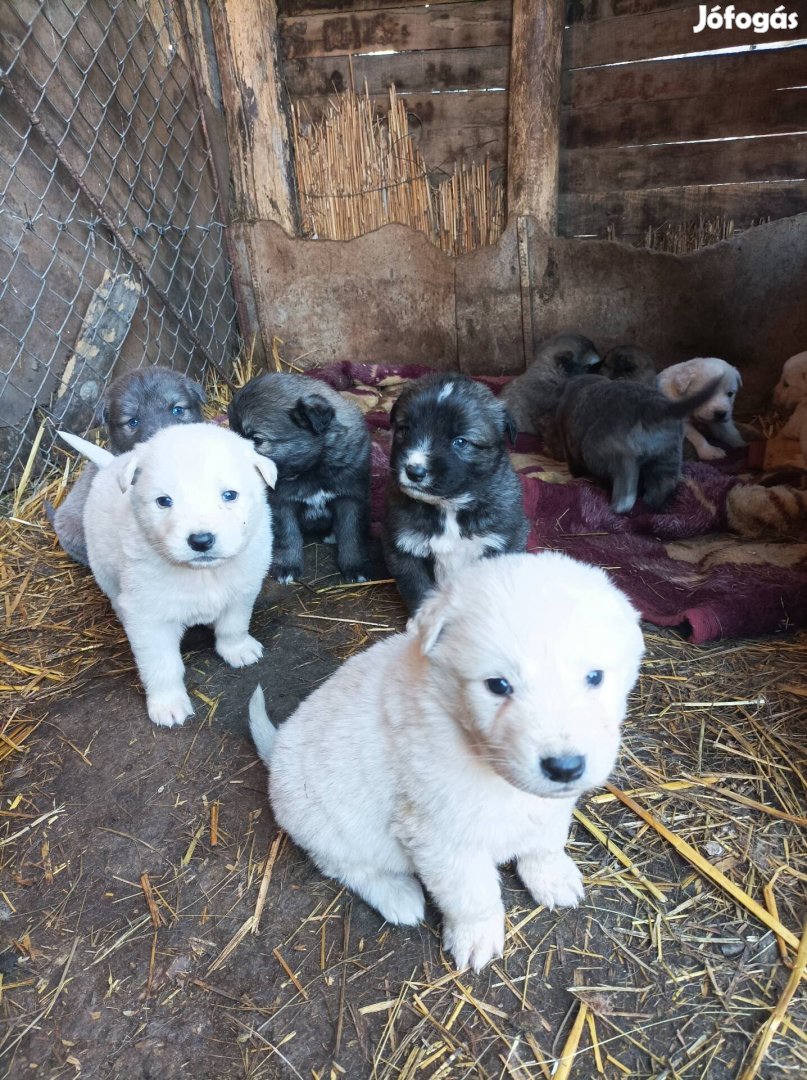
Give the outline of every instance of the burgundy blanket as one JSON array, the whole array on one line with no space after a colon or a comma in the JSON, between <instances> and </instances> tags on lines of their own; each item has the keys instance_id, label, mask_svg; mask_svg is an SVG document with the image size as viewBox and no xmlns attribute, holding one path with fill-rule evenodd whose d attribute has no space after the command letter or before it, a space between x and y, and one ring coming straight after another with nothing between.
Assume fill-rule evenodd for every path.
<instances>
[{"instance_id":1,"label":"burgundy blanket","mask_svg":"<svg viewBox=\"0 0 807 1080\"><path fill-rule=\"evenodd\" d=\"M755 533L752 540L728 529L737 527L738 513L727 514L727 500L741 507L746 492L765 493L757 477L752 483L745 473L745 451L717 465L687 462L679 491L664 512L652 512L639 503L629 515L615 515L609 508L608 492L593 482L571 479L564 465L541 455L537 439L520 435L512 456L523 485L526 511L531 524L528 550L554 549L606 568L647 620L661 626L676 626L694 643L720 638L753 636L807 626L807 544L793 540L793 522L788 527L789 542L771 525L771 538ZM376 528L383 514L389 451L389 408L405 382L429 370L418 366L390 366L343 363L311 373L354 398L362 409L373 434L373 520ZM506 378L481 379L497 392Z\"/></svg>"}]
</instances>

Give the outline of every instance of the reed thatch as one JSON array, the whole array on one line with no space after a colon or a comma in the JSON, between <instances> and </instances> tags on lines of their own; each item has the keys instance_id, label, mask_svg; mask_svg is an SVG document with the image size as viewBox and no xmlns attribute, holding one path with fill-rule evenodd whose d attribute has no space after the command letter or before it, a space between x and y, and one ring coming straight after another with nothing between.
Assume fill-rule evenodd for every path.
<instances>
[{"instance_id":1,"label":"reed thatch","mask_svg":"<svg viewBox=\"0 0 807 1080\"><path fill-rule=\"evenodd\" d=\"M438 182L416 147L410 132L405 102L391 86L389 92L389 106L386 114L380 115L366 88L363 96L350 91L334 96L320 122L308 122L297 104L292 109L294 148L303 232L309 238L348 240L393 222L405 224L424 232L442 249L454 255L497 241L504 224L504 186L493 178L488 160L483 165L459 163L454 174Z\"/></svg>"}]
</instances>

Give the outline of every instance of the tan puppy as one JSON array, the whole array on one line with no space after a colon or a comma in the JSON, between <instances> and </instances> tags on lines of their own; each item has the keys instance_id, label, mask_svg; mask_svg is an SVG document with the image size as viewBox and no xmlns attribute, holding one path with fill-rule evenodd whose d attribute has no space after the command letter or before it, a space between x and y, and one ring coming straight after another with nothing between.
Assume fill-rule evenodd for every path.
<instances>
[{"instance_id":1,"label":"tan puppy","mask_svg":"<svg viewBox=\"0 0 807 1080\"><path fill-rule=\"evenodd\" d=\"M781 376L774 390L773 399L777 406L784 409L793 409L801 402L807 399L807 352L802 352L793 356L786 361L783 367Z\"/></svg>"},{"instance_id":2,"label":"tan puppy","mask_svg":"<svg viewBox=\"0 0 807 1080\"><path fill-rule=\"evenodd\" d=\"M194 711L185 688L180 643L185 628L198 624L213 624L216 650L229 665L239 668L256 662L264 652L260 643L248 633L252 608L270 564L272 552L271 517L264 488L277 480L274 462L256 453L250 442L212 423L164 427L146 442L118 457L73 437L68 440L100 466L85 501L84 526L90 569L125 628L146 693L149 718L159 726L181 725Z\"/></svg>"},{"instance_id":3,"label":"tan puppy","mask_svg":"<svg viewBox=\"0 0 807 1080\"><path fill-rule=\"evenodd\" d=\"M581 792L603 783L614 766L627 697L636 680L643 644L636 611L603 571L557 553L504 555L466 567L426 598L406 630L351 658L276 731L267 717L260 686L250 702L250 727L258 751L270 771L269 793L276 820L312 858L320 870L354 890L390 923L416 925L424 916L423 883L443 915L443 942L459 969L469 964L478 970L503 951L506 922L497 867L516 858L519 876L538 905L575 906L584 894L580 872L564 850L574 805Z\"/></svg>"},{"instance_id":4,"label":"tan puppy","mask_svg":"<svg viewBox=\"0 0 807 1080\"><path fill-rule=\"evenodd\" d=\"M720 380L717 390L704 404L697 408L692 417L684 422L684 436L694 447L700 460L705 461L719 460L726 456L725 450L709 441L705 435L730 447L737 448L745 446L745 441L733 422L732 417L736 395L742 384L742 379L738 370L724 360L714 357L694 359L670 366L657 375L657 387L669 398L673 400L692 396L716 379Z\"/></svg>"}]
</instances>

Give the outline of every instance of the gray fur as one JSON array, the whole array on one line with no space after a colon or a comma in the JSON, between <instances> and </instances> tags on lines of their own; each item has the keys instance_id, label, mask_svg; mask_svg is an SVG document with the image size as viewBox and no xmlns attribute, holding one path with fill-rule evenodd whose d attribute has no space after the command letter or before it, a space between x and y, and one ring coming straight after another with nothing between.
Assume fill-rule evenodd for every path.
<instances>
[{"instance_id":1,"label":"gray fur","mask_svg":"<svg viewBox=\"0 0 807 1080\"><path fill-rule=\"evenodd\" d=\"M602 360L593 343L582 335L574 333L561 333L548 338L537 347L533 360L523 375L518 376L505 386L500 396L514 420L519 432L539 436L544 450L553 456L563 458L562 450L558 436L555 415L563 388L570 377L598 371Z\"/></svg>"},{"instance_id":2,"label":"gray fur","mask_svg":"<svg viewBox=\"0 0 807 1080\"><path fill-rule=\"evenodd\" d=\"M127 452L135 445L144 442L160 429L173 424L201 422L205 395L201 386L186 376L166 368L152 367L125 373L112 382L105 393L101 403L100 418L107 431L107 441L111 452L117 455ZM45 510L63 550L79 564L88 565L83 520L85 502L97 469L93 464L87 464L76 482L57 509L46 503ZM177 409L183 410L178 416L173 412Z\"/></svg>"},{"instance_id":3,"label":"gray fur","mask_svg":"<svg viewBox=\"0 0 807 1080\"><path fill-rule=\"evenodd\" d=\"M657 375L655 364L652 357L648 353L637 347L629 345L621 345L613 348L605 355L600 373L611 379L617 380L621 379L642 383L652 387L656 387Z\"/></svg>"},{"instance_id":4,"label":"gray fur","mask_svg":"<svg viewBox=\"0 0 807 1080\"><path fill-rule=\"evenodd\" d=\"M369 573L367 543L369 531L370 471L370 438L360 408L318 379L289 373L266 373L250 381L234 395L229 411L231 429L253 442L257 451L275 462L279 473L275 489L268 495L273 512L274 552L271 574L284 584L300 578L303 571L303 540L305 534L324 537L333 532L337 548L337 562L346 582L365 581Z\"/></svg>"},{"instance_id":5,"label":"gray fur","mask_svg":"<svg viewBox=\"0 0 807 1080\"><path fill-rule=\"evenodd\" d=\"M583 375L570 380L563 391L557 413L560 436L571 472L574 476L590 475L610 483L612 488L611 507L615 513L629 513L639 496L653 509L661 509L674 492L681 478L683 433L683 419L706 401L715 390L715 382L693 395L672 402L658 390L642 383L622 379L610 380L600 375Z\"/></svg>"}]
</instances>

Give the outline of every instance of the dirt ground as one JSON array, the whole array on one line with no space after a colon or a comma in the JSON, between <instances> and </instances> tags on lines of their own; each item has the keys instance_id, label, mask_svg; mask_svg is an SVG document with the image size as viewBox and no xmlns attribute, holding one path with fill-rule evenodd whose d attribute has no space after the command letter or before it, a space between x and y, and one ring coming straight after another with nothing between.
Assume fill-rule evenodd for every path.
<instances>
[{"instance_id":1,"label":"dirt ground","mask_svg":"<svg viewBox=\"0 0 807 1080\"><path fill-rule=\"evenodd\" d=\"M391 584L338 588L329 548L308 547L306 584L287 588L268 582L252 630L269 647L260 665L235 673L216 657L204 632L196 632L186 659L198 715L179 730L151 726L133 670L123 665L52 707L21 750L1 763L0 1002L5 1029L0 1047L0 1075L5 1077L204 1078L327 1078L598 1077L740 1077L755 1040L786 985L795 950L672 849L670 843L607 791L583 799L568 848L583 870L588 894L579 909L552 913L533 906L510 869L502 873L509 925L505 956L481 974L455 973L441 952L436 911L416 930L385 927L375 912L320 875L273 823L266 796L266 776L246 733L246 702L260 679L274 719L280 721L349 654L404 624L404 611ZM769 884L782 924L799 937L805 888L804 678L807 637L696 648L648 628L648 659L632 705L617 783L760 903ZM807 1006L798 991L758 1070L762 1077L807 1076ZM265 900L256 933L251 932L263 885Z\"/></svg>"}]
</instances>

